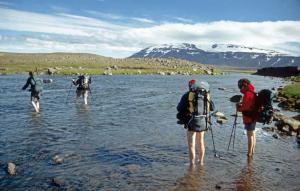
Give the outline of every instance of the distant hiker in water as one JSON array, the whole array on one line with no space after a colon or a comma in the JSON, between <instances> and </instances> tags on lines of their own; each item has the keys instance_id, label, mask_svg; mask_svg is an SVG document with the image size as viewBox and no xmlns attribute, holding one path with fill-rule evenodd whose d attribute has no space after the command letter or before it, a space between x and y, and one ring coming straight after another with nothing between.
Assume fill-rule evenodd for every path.
<instances>
[{"instance_id":1,"label":"distant hiker in water","mask_svg":"<svg viewBox=\"0 0 300 191\"><path fill-rule=\"evenodd\" d=\"M90 77L86 75L80 75L77 80L73 79L72 81L75 86L77 86L76 94L76 98L77 102L79 98L82 94L84 100L84 104L87 105L88 92L91 91L90 88L91 81L91 77Z\"/></svg>"},{"instance_id":2,"label":"distant hiker in water","mask_svg":"<svg viewBox=\"0 0 300 191\"><path fill-rule=\"evenodd\" d=\"M252 157L254 153L256 144L256 138L255 131L256 121L251 112L255 106L255 92L254 94L255 89L254 87L248 79L240 79L238 82L238 87L243 95L242 102L237 104L237 111L242 112L243 116L243 119L244 127L247 131L248 145L248 151L247 155L248 157Z\"/></svg>"},{"instance_id":3,"label":"distant hiker in water","mask_svg":"<svg viewBox=\"0 0 300 191\"><path fill-rule=\"evenodd\" d=\"M196 161L196 143L198 147L198 157L197 162L201 165L203 165L204 161L205 148L204 141L204 132L208 130L208 116L209 112L213 110L213 104L211 100L210 101L209 84L203 81L201 82L196 82L194 79L189 82L189 91L184 94L181 99L177 107L178 112L177 117L179 119L178 123L183 124L186 129L187 127L187 138L189 153L190 165L194 165Z\"/></svg>"},{"instance_id":4,"label":"distant hiker in water","mask_svg":"<svg viewBox=\"0 0 300 191\"><path fill-rule=\"evenodd\" d=\"M30 88L29 90L31 93L31 102L36 112L39 112L40 110L40 102L39 104L40 97L40 93L41 93L43 89L43 85L41 79L37 78L34 76L32 71L30 71L29 74L29 76L26 83L23 87L22 90L25 90L30 84Z\"/></svg>"}]
</instances>

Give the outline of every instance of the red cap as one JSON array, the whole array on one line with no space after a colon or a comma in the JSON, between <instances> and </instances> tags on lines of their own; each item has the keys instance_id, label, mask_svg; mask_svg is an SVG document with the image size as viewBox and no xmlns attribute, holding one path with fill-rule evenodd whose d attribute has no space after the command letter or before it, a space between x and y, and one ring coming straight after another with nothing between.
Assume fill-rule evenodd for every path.
<instances>
[{"instance_id":1,"label":"red cap","mask_svg":"<svg viewBox=\"0 0 300 191\"><path fill-rule=\"evenodd\" d=\"M190 89L192 85L195 84L196 80L193 79L189 81L188 84L188 85Z\"/></svg>"}]
</instances>

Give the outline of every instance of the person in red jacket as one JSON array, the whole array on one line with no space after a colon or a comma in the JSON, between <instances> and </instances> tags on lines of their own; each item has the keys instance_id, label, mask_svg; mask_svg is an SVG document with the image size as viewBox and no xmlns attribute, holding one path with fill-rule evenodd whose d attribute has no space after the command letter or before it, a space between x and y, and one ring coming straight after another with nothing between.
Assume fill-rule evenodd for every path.
<instances>
[{"instance_id":1,"label":"person in red jacket","mask_svg":"<svg viewBox=\"0 0 300 191\"><path fill-rule=\"evenodd\" d=\"M248 151L247 155L248 157L252 157L254 153L255 149L256 141L255 129L256 123L255 117L251 114L255 106L255 92L254 94L255 89L253 85L249 80L244 78L245 79L240 79L238 82L238 86L240 90L240 91L243 95L242 102L238 103L237 106L237 111L242 112L243 116L243 120L244 126L247 131L248 145Z\"/></svg>"}]
</instances>

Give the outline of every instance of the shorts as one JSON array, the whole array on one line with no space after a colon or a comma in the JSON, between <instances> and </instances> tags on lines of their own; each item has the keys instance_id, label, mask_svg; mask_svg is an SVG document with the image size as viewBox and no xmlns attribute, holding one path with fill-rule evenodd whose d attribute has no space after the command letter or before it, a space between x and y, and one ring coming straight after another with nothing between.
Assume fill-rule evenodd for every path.
<instances>
[{"instance_id":1,"label":"shorts","mask_svg":"<svg viewBox=\"0 0 300 191\"><path fill-rule=\"evenodd\" d=\"M78 98L79 97L82 95L84 97L86 97L88 93L88 90L76 90L76 94Z\"/></svg>"},{"instance_id":2,"label":"shorts","mask_svg":"<svg viewBox=\"0 0 300 191\"><path fill-rule=\"evenodd\" d=\"M39 98L39 93L37 92L32 91L31 94L31 101L39 101L40 97Z\"/></svg>"},{"instance_id":3,"label":"shorts","mask_svg":"<svg viewBox=\"0 0 300 191\"><path fill-rule=\"evenodd\" d=\"M244 126L245 130L250 131L254 131L255 130L256 122L252 122L254 123L245 124Z\"/></svg>"}]
</instances>

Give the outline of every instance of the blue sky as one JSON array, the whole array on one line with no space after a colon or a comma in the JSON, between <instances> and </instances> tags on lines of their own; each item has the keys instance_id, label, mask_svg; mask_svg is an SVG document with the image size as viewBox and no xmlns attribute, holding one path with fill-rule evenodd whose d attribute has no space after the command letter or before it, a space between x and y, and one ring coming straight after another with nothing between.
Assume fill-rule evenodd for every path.
<instances>
[{"instance_id":1,"label":"blue sky","mask_svg":"<svg viewBox=\"0 0 300 191\"><path fill-rule=\"evenodd\" d=\"M208 47L215 43L228 44L234 44L276 50L283 53L300 56L300 0L253 0L249 1L243 0L187 0L183 1L175 0L56 0L6 0L0 0L0 51L9 52L82 52L91 53L118 58L126 57L140 50L149 46L170 43L192 43Z\"/></svg>"}]
</instances>

